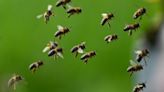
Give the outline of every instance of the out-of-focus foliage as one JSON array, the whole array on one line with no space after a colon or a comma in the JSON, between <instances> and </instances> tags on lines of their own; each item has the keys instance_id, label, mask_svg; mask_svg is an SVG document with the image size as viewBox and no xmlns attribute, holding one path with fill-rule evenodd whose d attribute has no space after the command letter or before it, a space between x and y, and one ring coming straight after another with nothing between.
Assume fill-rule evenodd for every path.
<instances>
[{"instance_id":1,"label":"out-of-focus foliage","mask_svg":"<svg viewBox=\"0 0 164 92\"><path fill-rule=\"evenodd\" d=\"M110 92L130 92L132 88L131 83L131 79L126 71L126 69L129 64L129 59L131 59L131 53L134 53L131 50L132 44L137 38L140 35L145 31L144 29L152 24L151 21L160 9L159 3L149 3L142 0L94 0L96 1L88 0L72 0L71 5L76 6L80 6L82 9L82 13L78 15L75 15L68 19L66 14L63 8L58 8L54 7L55 16L52 18L48 24L45 24L42 19L38 20L37 21L36 16L44 12L48 4L56 5L56 0L0 0L0 67L0 92L7 92L6 82L10 77L14 73L18 73L24 77L24 81L17 86L17 90L14 92ZM59 24L71 28L71 32L64 36L61 40L57 40L61 46L64 50L64 59L60 59L55 61L53 58L49 58L47 55L42 53L42 50L47 43L51 40L54 40L54 34L57 30L56 26ZM97 56L89 60L87 65L80 61L80 57L76 58L71 54L70 49L75 45L83 41L87 42L86 43L86 51L94 50L97 52ZM144 15L141 21L141 28L136 31L130 38L127 33L123 31L123 27L127 24L136 22L132 18L133 13L140 7L145 7L148 11L146 15ZM100 24L101 18L101 13L105 12L110 12L114 13L114 17L111 22L111 27L106 26L102 27ZM37 60L44 60L44 66L39 69L34 75L28 69L29 64ZM106 44L103 39L106 35L116 33L120 39L112 43Z\"/></svg>"}]
</instances>

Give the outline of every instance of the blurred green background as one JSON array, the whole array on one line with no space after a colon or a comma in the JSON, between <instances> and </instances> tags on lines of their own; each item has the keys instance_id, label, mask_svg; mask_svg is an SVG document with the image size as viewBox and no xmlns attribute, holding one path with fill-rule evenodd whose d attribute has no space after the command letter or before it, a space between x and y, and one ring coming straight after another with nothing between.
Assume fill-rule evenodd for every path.
<instances>
[{"instance_id":1,"label":"blurred green background","mask_svg":"<svg viewBox=\"0 0 164 92\"><path fill-rule=\"evenodd\" d=\"M82 9L82 13L78 15L75 15L68 19L64 9L61 7L58 8L54 7L55 15L46 25L42 19L39 20L35 17L47 9L47 5L50 4L55 5L57 0L0 0L0 68L0 92L7 92L6 84L7 80L11 77L13 73L18 73L24 77L24 81L19 84L14 92L131 92L132 88L132 83L134 76L131 79L126 71L129 64L129 59L131 59L133 51L132 52L133 44L138 38L142 35L147 27L152 25L152 21L156 13L160 12L160 2L155 2L151 3L143 0L72 0L71 6L80 6ZM53 58L49 58L46 54L42 53L42 50L50 40L54 40L54 34L57 30L57 25L61 25L69 27L72 31L66 35L60 40L56 39L64 50L64 59L59 59L55 62ZM80 55L77 59L70 53L70 49L75 45L81 43L79 42L86 41L86 51L94 50L97 52L97 56L89 60L87 65L80 61ZM136 22L132 18L133 13L140 7L144 7L147 8L148 12L141 20L141 28L136 31L130 38L127 33L123 31L123 27L127 24ZM110 29L107 25L103 27L100 25L101 17L101 13L105 12L110 12L114 13L115 18L112 19ZM29 64L38 60L44 60L44 65L33 75L28 69ZM119 36L119 40L108 44L102 39L109 34L116 34Z\"/></svg>"}]
</instances>

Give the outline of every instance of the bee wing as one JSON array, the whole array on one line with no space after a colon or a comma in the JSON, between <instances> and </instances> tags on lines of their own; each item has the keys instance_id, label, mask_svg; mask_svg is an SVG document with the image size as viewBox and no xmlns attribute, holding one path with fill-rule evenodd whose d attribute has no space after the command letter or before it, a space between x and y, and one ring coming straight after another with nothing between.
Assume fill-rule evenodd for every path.
<instances>
[{"instance_id":1,"label":"bee wing","mask_svg":"<svg viewBox=\"0 0 164 92\"><path fill-rule=\"evenodd\" d=\"M136 54L141 54L143 52L140 50L135 51Z\"/></svg>"},{"instance_id":2,"label":"bee wing","mask_svg":"<svg viewBox=\"0 0 164 92\"><path fill-rule=\"evenodd\" d=\"M73 8L71 5L67 4L68 9Z\"/></svg>"},{"instance_id":3,"label":"bee wing","mask_svg":"<svg viewBox=\"0 0 164 92\"><path fill-rule=\"evenodd\" d=\"M57 55L62 58L64 58L62 53L58 52Z\"/></svg>"},{"instance_id":4,"label":"bee wing","mask_svg":"<svg viewBox=\"0 0 164 92\"><path fill-rule=\"evenodd\" d=\"M12 79L13 78L9 79L8 83L8 87L10 87L16 82Z\"/></svg>"},{"instance_id":5,"label":"bee wing","mask_svg":"<svg viewBox=\"0 0 164 92\"><path fill-rule=\"evenodd\" d=\"M41 14L35 17L38 19L39 19L43 17L43 14Z\"/></svg>"},{"instance_id":6,"label":"bee wing","mask_svg":"<svg viewBox=\"0 0 164 92\"><path fill-rule=\"evenodd\" d=\"M79 48L77 52L82 54L83 53L84 53L83 49Z\"/></svg>"},{"instance_id":7,"label":"bee wing","mask_svg":"<svg viewBox=\"0 0 164 92\"><path fill-rule=\"evenodd\" d=\"M136 65L136 63L132 60L130 60L130 64L132 65Z\"/></svg>"},{"instance_id":8,"label":"bee wing","mask_svg":"<svg viewBox=\"0 0 164 92\"><path fill-rule=\"evenodd\" d=\"M107 17L109 15L106 13L102 13L101 16L103 17Z\"/></svg>"},{"instance_id":9,"label":"bee wing","mask_svg":"<svg viewBox=\"0 0 164 92\"><path fill-rule=\"evenodd\" d=\"M57 26L58 30L63 30L63 27L60 25Z\"/></svg>"},{"instance_id":10,"label":"bee wing","mask_svg":"<svg viewBox=\"0 0 164 92\"><path fill-rule=\"evenodd\" d=\"M46 46L43 50L42 52L44 53L48 51L50 48Z\"/></svg>"},{"instance_id":11,"label":"bee wing","mask_svg":"<svg viewBox=\"0 0 164 92\"><path fill-rule=\"evenodd\" d=\"M53 6L52 5L48 5L48 9L46 10L51 11Z\"/></svg>"}]
</instances>

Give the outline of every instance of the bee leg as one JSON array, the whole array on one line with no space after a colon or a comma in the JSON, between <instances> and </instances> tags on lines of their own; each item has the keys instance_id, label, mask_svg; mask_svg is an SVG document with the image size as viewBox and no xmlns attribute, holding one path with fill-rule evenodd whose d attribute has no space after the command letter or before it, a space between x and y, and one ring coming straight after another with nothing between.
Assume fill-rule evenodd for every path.
<instances>
[{"instance_id":1,"label":"bee leg","mask_svg":"<svg viewBox=\"0 0 164 92\"><path fill-rule=\"evenodd\" d=\"M68 19L69 18L74 14L72 13L68 15Z\"/></svg>"},{"instance_id":2,"label":"bee leg","mask_svg":"<svg viewBox=\"0 0 164 92\"><path fill-rule=\"evenodd\" d=\"M132 34L132 30L129 30L129 34L127 35L131 36Z\"/></svg>"},{"instance_id":3,"label":"bee leg","mask_svg":"<svg viewBox=\"0 0 164 92\"><path fill-rule=\"evenodd\" d=\"M85 61L84 59L84 64L87 64L88 63L88 59L86 59Z\"/></svg>"},{"instance_id":4,"label":"bee leg","mask_svg":"<svg viewBox=\"0 0 164 92\"><path fill-rule=\"evenodd\" d=\"M130 78L133 74L133 73L132 71L130 74Z\"/></svg>"},{"instance_id":5,"label":"bee leg","mask_svg":"<svg viewBox=\"0 0 164 92\"><path fill-rule=\"evenodd\" d=\"M16 84L14 82L13 87L15 91L16 89Z\"/></svg>"},{"instance_id":6,"label":"bee leg","mask_svg":"<svg viewBox=\"0 0 164 92\"><path fill-rule=\"evenodd\" d=\"M64 5L61 6L66 10L66 6Z\"/></svg>"},{"instance_id":7,"label":"bee leg","mask_svg":"<svg viewBox=\"0 0 164 92\"><path fill-rule=\"evenodd\" d=\"M59 39L61 39L61 36L59 36Z\"/></svg>"},{"instance_id":8,"label":"bee leg","mask_svg":"<svg viewBox=\"0 0 164 92\"><path fill-rule=\"evenodd\" d=\"M111 27L109 21L108 23L109 29Z\"/></svg>"},{"instance_id":9,"label":"bee leg","mask_svg":"<svg viewBox=\"0 0 164 92\"><path fill-rule=\"evenodd\" d=\"M147 67L147 62L145 58L144 59L145 64Z\"/></svg>"},{"instance_id":10,"label":"bee leg","mask_svg":"<svg viewBox=\"0 0 164 92\"><path fill-rule=\"evenodd\" d=\"M78 52L77 51L75 57L79 56L78 55Z\"/></svg>"}]
</instances>

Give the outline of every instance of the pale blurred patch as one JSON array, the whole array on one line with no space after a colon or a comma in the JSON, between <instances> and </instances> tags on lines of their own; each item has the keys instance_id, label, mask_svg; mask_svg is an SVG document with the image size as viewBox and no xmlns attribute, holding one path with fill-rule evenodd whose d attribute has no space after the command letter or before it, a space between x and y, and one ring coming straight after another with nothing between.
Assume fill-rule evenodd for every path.
<instances>
[{"instance_id":1,"label":"pale blurred patch","mask_svg":"<svg viewBox=\"0 0 164 92\"><path fill-rule=\"evenodd\" d=\"M160 0L145 0L146 2L153 3L158 3L162 1Z\"/></svg>"}]
</instances>

